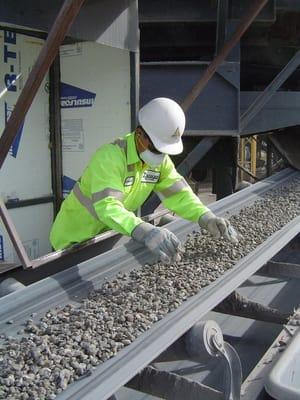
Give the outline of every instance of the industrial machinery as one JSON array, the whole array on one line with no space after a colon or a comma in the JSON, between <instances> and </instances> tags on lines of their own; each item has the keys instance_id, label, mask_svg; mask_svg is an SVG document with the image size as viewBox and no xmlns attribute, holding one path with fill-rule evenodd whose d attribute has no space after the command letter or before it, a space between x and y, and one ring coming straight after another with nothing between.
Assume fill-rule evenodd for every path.
<instances>
[{"instance_id":1,"label":"industrial machinery","mask_svg":"<svg viewBox=\"0 0 300 400\"><path fill-rule=\"evenodd\" d=\"M300 43L298 32L300 9L298 1L194 1L131 1L99 2L75 0L37 2L32 0L25 10L23 2L8 2L0 12L1 38L4 61L2 68L5 85L0 95L4 118L0 147L1 186L0 277L0 399L111 399L124 400L164 398L168 399L243 400L271 398L282 400L299 398L296 346L299 342L300 192L299 100L298 72ZM180 262L167 266L157 263L147 250L114 232L108 232L67 250L52 252L47 241L49 226L65 195L72 189L90 152L117 131L135 129L137 106L156 96L171 97L180 102L187 115L184 155L174 160L180 172L201 182L207 170L213 170L213 185L218 201L210 205L212 211L231 220L240 230L240 244L235 247L219 241L213 243L199 227L170 215L166 210L157 210L158 198L151 196L141 211L143 218L156 224L164 224L186 244ZM247 188L236 192L237 171L253 180ZM262 169L258 175L257 155L261 150ZM95 126L102 133L100 141L94 131ZM50 118L45 110L50 102ZM36 164L28 161L37 156ZM41 138L41 129L48 132Z\"/></svg>"}]
</instances>

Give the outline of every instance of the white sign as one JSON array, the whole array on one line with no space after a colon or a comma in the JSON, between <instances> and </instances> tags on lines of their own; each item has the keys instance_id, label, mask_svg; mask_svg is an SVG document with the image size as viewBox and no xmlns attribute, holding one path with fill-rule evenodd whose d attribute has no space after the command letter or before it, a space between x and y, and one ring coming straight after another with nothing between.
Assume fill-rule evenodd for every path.
<instances>
[{"instance_id":1,"label":"white sign","mask_svg":"<svg viewBox=\"0 0 300 400\"><path fill-rule=\"evenodd\" d=\"M62 122L62 143L64 152L84 152L84 140L83 123L83 119L63 119Z\"/></svg>"}]
</instances>

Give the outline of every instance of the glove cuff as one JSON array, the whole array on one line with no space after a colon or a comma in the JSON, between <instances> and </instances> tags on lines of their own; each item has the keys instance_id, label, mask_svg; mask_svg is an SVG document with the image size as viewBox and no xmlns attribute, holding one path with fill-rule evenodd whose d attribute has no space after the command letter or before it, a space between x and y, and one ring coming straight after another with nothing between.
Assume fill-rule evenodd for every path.
<instances>
[{"instance_id":1,"label":"glove cuff","mask_svg":"<svg viewBox=\"0 0 300 400\"><path fill-rule=\"evenodd\" d=\"M132 232L131 235L132 238L137 241L141 243L144 243L145 236L152 230L155 228L152 224L146 222L142 222L142 223L135 227Z\"/></svg>"},{"instance_id":2,"label":"glove cuff","mask_svg":"<svg viewBox=\"0 0 300 400\"><path fill-rule=\"evenodd\" d=\"M198 223L201 228L206 229L207 229L207 225L208 221L212 218L215 218L215 214L213 212L209 211L208 211L199 218Z\"/></svg>"}]
</instances>

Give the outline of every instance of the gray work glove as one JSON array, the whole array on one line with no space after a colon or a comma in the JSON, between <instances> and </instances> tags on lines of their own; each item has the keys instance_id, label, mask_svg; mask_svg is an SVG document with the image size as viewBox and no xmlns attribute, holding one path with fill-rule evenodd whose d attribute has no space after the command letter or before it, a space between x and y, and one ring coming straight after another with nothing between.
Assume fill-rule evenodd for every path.
<instances>
[{"instance_id":1,"label":"gray work glove","mask_svg":"<svg viewBox=\"0 0 300 400\"><path fill-rule=\"evenodd\" d=\"M169 263L173 260L176 261L180 261L181 258L179 253L180 249L180 242L178 238L172 232L165 228L157 227L154 226L149 223L143 222L134 229L131 235L133 239L143 244L155 255L159 258L162 262Z\"/></svg>"},{"instance_id":2,"label":"gray work glove","mask_svg":"<svg viewBox=\"0 0 300 400\"><path fill-rule=\"evenodd\" d=\"M206 229L213 237L217 239L223 237L233 243L238 243L238 234L227 219L222 218L218 217L210 211L201 216L198 222L200 227Z\"/></svg>"}]
</instances>

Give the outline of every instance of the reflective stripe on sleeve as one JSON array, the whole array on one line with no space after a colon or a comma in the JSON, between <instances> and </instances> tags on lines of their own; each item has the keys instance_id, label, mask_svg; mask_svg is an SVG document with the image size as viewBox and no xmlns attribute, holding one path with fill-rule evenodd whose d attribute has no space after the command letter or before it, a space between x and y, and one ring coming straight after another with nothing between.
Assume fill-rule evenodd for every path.
<instances>
[{"instance_id":1,"label":"reflective stripe on sleeve","mask_svg":"<svg viewBox=\"0 0 300 400\"><path fill-rule=\"evenodd\" d=\"M126 153L127 145L127 141L122 139L117 139L112 143L118 145L120 148L125 150Z\"/></svg>"},{"instance_id":2,"label":"reflective stripe on sleeve","mask_svg":"<svg viewBox=\"0 0 300 400\"><path fill-rule=\"evenodd\" d=\"M93 203L91 199L83 194L81 191L78 183L77 182L73 188L73 192L78 201L79 201L84 208L89 212L92 217L98 220L98 217L96 212L93 206Z\"/></svg>"},{"instance_id":3,"label":"reflective stripe on sleeve","mask_svg":"<svg viewBox=\"0 0 300 400\"><path fill-rule=\"evenodd\" d=\"M73 189L74 194L77 199L86 210L90 213L92 217L98 220L99 219L95 210L93 204L102 199L109 196L115 197L117 199L121 201L123 197L123 193L120 191L114 189L110 189L110 188L104 190L93 194L91 199L83 194L81 191L78 183L76 183Z\"/></svg>"},{"instance_id":4,"label":"reflective stripe on sleeve","mask_svg":"<svg viewBox=\"0 0 300 400\"><path fill-rule=\"evenodd\" d=\"M115 189L109 188L103 190L92 194L92 203L94 203L98 202L98 201L110 196L115 198L121 201L123 198L123 192L120 191Z\"/></svg>"},{"instance_id":5,"label":"reflective stripe on sleeve","mask_svg":"<svg viewBox=\"0 0 300 400\"><path fill-rule=\"evenodd\" d=\"M188 183L184 179L181 180L176 182L171 186L167 188L160 191L157 191L156 193L159 197L162 200L171 196L179 192L184 188L189 187Z\"/></svg>"}]
</instances>

